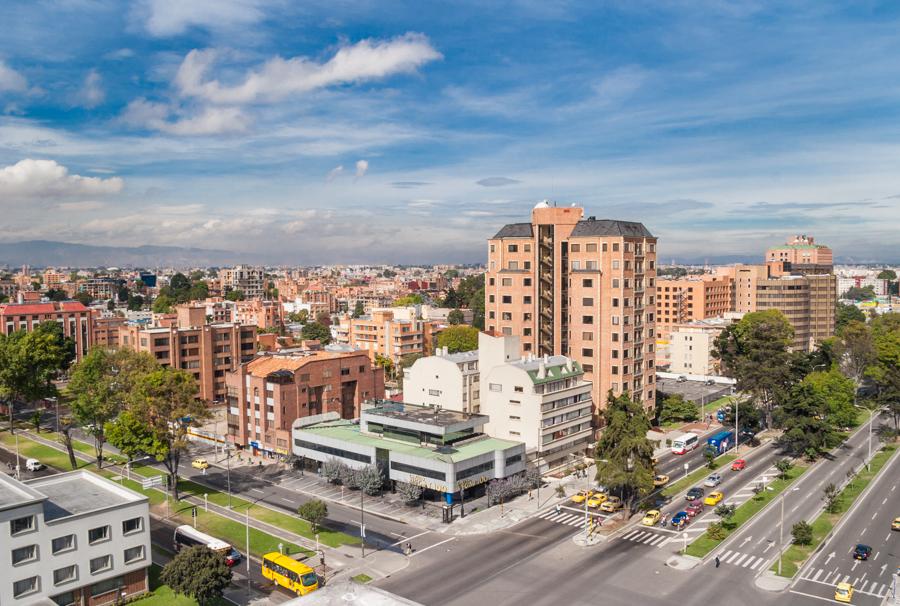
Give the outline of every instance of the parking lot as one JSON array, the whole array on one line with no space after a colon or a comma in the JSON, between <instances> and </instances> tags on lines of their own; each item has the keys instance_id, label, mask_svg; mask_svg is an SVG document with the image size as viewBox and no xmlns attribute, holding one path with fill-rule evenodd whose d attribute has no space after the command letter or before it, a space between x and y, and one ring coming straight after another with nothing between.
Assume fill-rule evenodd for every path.
<instances>
[{"instance_id":1,"label":"parking lot","mask_svg":"<svg viewBox=\"0 0 900 606\"><path fill-rule=\"evenodd\" d=\"M724 385L720 384L708 385L701 381L686 381L680 382L675 379L657 377L657 390L666 394L677 394L682 395L685 399L698 403L702 400L708 403L713 401L723 396L730 395L732 391L731 385Z\"/></svg>"}]
</instances>

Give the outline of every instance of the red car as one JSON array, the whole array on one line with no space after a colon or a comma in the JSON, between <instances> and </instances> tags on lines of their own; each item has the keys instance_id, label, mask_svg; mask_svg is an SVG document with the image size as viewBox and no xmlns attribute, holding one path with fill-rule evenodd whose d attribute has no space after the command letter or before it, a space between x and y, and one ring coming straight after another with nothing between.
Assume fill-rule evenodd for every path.
<instances>
[{"instance_id":1,"label":"red car","mask_svg":"<svg viewBox=\"0 0 900 606\"><path fill-rule=\"evenodd\" d=\"M704 507L701 501L694 501L685 510L690 518L694 517L698 515L702 512Z\"/></svg>"},{"instance_id":2,"label":"red car","mask_svg":"<svg viewBox=\"0 0 900 606\"><path fill-rule=\"evenodd\" d=\"M738 459L732 462L731 469L733 471L739 471L744 469L746 465L746 461L743 459Z\"/></svg>"}]
</instances>

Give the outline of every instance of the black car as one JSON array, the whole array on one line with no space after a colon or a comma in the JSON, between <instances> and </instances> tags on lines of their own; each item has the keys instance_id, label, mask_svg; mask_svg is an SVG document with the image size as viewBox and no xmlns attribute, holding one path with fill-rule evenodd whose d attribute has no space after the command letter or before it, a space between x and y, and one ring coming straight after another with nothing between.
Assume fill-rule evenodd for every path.
<instances>
[{"instance_id":1,"label":"black car","mask_svg":"<svg viewBox=\"0 0 900 606\"><path fill-rule=\"evenodd\" d=\"M869 556L871 555L872 549L870 546L862 544L857 544L854 551L853 557L857 560L868 560Z\"/></svg>"},{"instance_id":2,"label":"black car","mask_svg":"<svg viewBox=\"0 0 900 606\"><path fill-rule=\"evenodd\" d=\"M687 501L692 501L703 498L704 494L704 489L700 487L694 487L687 492L685 497Z\"/></svg>"}]
</instances>

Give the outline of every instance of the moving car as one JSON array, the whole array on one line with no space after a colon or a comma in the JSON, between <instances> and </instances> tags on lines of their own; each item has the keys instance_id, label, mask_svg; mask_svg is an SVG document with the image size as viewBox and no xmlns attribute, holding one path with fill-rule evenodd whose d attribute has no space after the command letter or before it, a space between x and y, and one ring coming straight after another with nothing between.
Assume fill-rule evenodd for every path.
<instances>
[{"instance_id":1,"label":"moving car","mask_svg":"<svg viewBox=\"0 0 900 606\"><path fill-rule=\"evenodd\" d=\"M694 487L689 490L685 496L686 501L694 501L703 497L705 493L703 488L699 487Z\"/></svg>"},{"instance_id":2,"label":"moving car","mask_svg":"<svg viewBox=\"0 0 900 606\"><path fill-rule=\"evenodd\" d=\"M642 520L642 524L646 526L655 526L659 522L661 515L660 510L648 510Z\"/></svg>"},{"instance_id":3,"label":"moving car","mask_svg":"<svg viewBox=\"0 0 900 606\"><path fill-rule=\"evenodd\" d=\"M722 479L721 475L718 473L714 473L709 475L704 482L704 485L708 487L716 487L721 483Z\"/></svg>"},{"instance_id":4,"label":"moving car","mask_svg":"<svg viewBox=\"0 0 900 606\"><path fill-rule=\"evenodd\" d=\"M868 559L872 552L872 548L870 546L863 544L857 544L854 550L853 557L857 560L868 560Z\"/></svg>"},{"instance_id":5,"label":"moving car","mask_svg":"<svg viewBox=\"0 0 900 606\"><path fill-rule=\"evenodd\" d=\"M206 469L210 466L207 460L203 458L197 458L192 461L191 466L197 469Z\"/></svg>"},{"instance_id":6,"label":"moving car","mask_svg":"<svg viewBox=\"0 0 900 606\"><path fill-rule=\"evenodd\" d=\"M592 490L582 490L571 497L571 502L576 503L582 503L588 498L594 495L596 493Z\"/></svg>"},{"instance_id":7,"label":"moving car","mask_svg":"<svg viewBox=\"0 0 900 606\"><path fill-rule=\"evenodd\" d=\"M26 460L25 467L26 470L34 472L39 471L46 467L39 461L36 459L30 458Z\"/></svg>"},{"instance_id":8,"label":"moving car","mask_svg":"<svg viewBox=\"0 0 900 606\"><path fill-rule=\"evenodd\" d=\"M891 527L892 530L895 530L900 531L900 517L898 517L893 520Z\"/></svg>"},{"instance_id":9,"label":"moving car","mask_svg":"<svg viewBox=\"0 0 900 606\"><path fill-rule=\"evenodd\" d=\"M612 513L622 508L623 504L622 500L618 497L614 496L610 496L607 500L604 501L600 507L601 511Z\"/></svg>"},{"instance_id":10,"label":"moving car","mask_svg":"<svg viewBox=\"0 0 900 606\"><path fill-rule=\"evenodd\" d=\"M723 500L724 496L722 492L718 491L714 491L707 496L704 501L705 505L714 506Z\"/></svg>"},{"instance_id":11,"label":"moving car","mask_svg":"<svg viewBox=\"0 0 900 606\"><path fill-rule=\"evenodd\" d=\"M834 600L841 602L850 603L852 599L854 590L852 584L845 582L841 582L836 587L834 595Z\"/></svg>"},{"instance_id":12,"label":"moving car","mask_svg":"<svg viewBox=\"0 0 900 606\"><path fill-rule=\"evenodd\" d=\"M696 516L702 512L704 507L701 501L697 500L691 503L686 509L688 516L692 518Z\"/></svg>"},{"instance_id":13,"label":"moving car","mask_svg":"<svg viewBox=\"0 0 900 606\"><path fill-rule=\"evenodd\" d=\"M592 508L596 508L601 506L608 498L607 494L600 492L595 492L592 496L588 498L586 503L588 507Z\"/></svg>"},{"instance_id":14,"label":"moving car","mask_svg":"<svg viewBox=\"0 0 900 606\"><path fill-rule=\"evenodd\" d=\"M686 511L680 511L673 516L671 523L672 527L679 529L684 527L688 522L689 518Z\"/></svg>"},{"instance_id":15,"label":"moving car","mask_svg":"<svg viewBox=\"0 0 900 606\"><path fill-rule=\"evenodd\" d=\"M739 471L744 469L746 465L746 461L743 459L737 459L732 462L731 469L733 471Z\"/></svg>"},{"instance_id":16,"label":"moving car","mask_svg":"<svg viewBox=\"0 0 900 606\"><path fill-rule=\"evenodd\" d=\"M653 483L655 487L659 487L663 486L669 482L669 476L664 474L658 474L654 476Z\"/></svg>"}]
</instances>

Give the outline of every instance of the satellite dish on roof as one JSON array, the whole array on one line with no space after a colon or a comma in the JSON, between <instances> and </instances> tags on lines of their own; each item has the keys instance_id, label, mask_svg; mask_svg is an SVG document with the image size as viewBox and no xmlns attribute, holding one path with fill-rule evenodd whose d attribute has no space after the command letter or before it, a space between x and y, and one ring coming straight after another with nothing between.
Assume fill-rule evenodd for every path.
<instances>
[{"instance_id":1,"label":"satellite dish on roof","mask_svg":"<svg viewBox=\"0 0 900 606\"><path fill-rule=\"evenodd\" d=\"M534 208L536 209L543 208L550 208L551 206L550 201L546 199L544 199L537 203Z\"/></svg>"}]
</instances>

